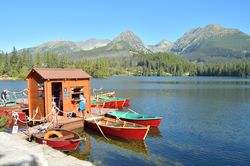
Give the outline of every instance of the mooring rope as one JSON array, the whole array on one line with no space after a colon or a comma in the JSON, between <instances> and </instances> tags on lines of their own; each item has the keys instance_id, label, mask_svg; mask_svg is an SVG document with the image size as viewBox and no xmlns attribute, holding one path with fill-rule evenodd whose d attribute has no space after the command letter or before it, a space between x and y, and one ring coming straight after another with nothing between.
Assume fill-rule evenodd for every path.
<instances>
[{"instance_id":1,"label":"mooring rope","mask_svg":"<svg viewBox=\"0 0 250 166\"><path fill-rule=\"evenodd\" d=\"M12 93L12 95L16 100L17 98L17 94L21 94L26 97L28 96L27 93L28 89L24 89L20 91L9 91L9 89L7 93L9 93L7 94Z\"/></svg>"}]
</instances>

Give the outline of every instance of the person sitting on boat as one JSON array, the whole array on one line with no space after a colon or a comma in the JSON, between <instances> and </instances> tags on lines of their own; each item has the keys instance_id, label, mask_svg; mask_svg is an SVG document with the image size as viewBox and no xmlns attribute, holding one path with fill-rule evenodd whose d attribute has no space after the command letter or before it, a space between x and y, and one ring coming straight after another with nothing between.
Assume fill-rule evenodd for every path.
<instances>
[{"instance_id":1,"label":"person sitting on boat","mask_svg":"<svg viewBox=\"0 0 250 166\"><path fill-rule=\"evenodd\" d=\"M8 90L6 89L4 89L1 94L1 99L4 105L6 105L8 93Z\"/></svg>"},{"instance_id":2,"label":"person sitting on boat","mask_svg":"<svg viewBox=\"0 0 250 166\"><path fill-rule=\"evenodd\" d=\"M85 115L86 105L85 107L86 100L83 95L80 95L80 101L78 105L78 111L81 112L82 112L83 120L83 126L84 124Z\"/></svg>"}]
</instances>

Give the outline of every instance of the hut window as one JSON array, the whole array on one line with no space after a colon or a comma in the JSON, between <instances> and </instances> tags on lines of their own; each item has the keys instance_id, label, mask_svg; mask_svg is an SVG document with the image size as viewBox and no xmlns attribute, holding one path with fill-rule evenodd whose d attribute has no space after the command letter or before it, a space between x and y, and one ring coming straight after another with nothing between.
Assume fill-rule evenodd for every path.
<instances>
[{"instance_id":1,"label":"hut window","mask_svg":"<svg viewBox=\"0 0 250 166\"><path fill-rule=\"evenodd\" d=\"M80 95L84 95L84 90L83 89L85 88L81 87L71 87L71 96L73 101L76 101L80 99Z\"/></svg>"},{"instance_id":2,"label":"hut window","mask_svg":"<svg viewBox=\"0 0 250 166\"><path fill-rule=\"evenodd\" d=\"M39 83L37 84L38 90L38 99L43 99L44 97L44 84L43 83Z\"/></svg>"}]
</instances>

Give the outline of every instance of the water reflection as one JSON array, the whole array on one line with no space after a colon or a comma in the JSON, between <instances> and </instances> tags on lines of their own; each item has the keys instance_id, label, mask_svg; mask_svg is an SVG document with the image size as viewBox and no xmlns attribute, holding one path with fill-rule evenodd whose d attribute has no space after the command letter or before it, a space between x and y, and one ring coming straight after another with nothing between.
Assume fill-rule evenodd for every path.
<instances>
[{"instance_id":1,"label":"water reflection","mask_svg":"<svg viewBox=\"0 0 250 166\"><path fill-rule=\"evenodd\" d=\"M148 133L147 137L162 137L161 133L158 127L150 127L150 129Z\"/></svg>"},{"instance_id":2,"label":"water reflection","mask_svg":"<svg viewBox=\"0 0 250 166\"><path fill-rule=\"evenodd\" d=\"M119 148L137 153L142 154L148 157L149 157L149 155L146 143L142 140L128 140L116 138L113 138L109 140L105 139L102 135L94 131L88 129L84 131L80 129L75 131L81 135L81 136L86 138L75 151L71 151L66 153L69 155L71 155L78 158L78 159L85 160L89 160L90 155L91 151L91 138L95 140L97 144L98 143L103 142L107 144L113 145L117 148ZM154 133L158 133L157 135L153 134L154 136L159 135L159 131ZM157 129L152 130L155 131L157 131Z\"/></svg>"},{"instance_id":3,"label":"water reflection","mask_svg":"<svg viewBox=\"0 0 250 166\"><path fill-rule=\"evenodd\" d=\"M79 132L82 130L77 130L75 131L79 133L81 137L85 138L86 139L82 141L78 148L75 151L65 152L69 155L71 155L79 159L84 160L89 160L89 158L91 150L91 142L90 135L86 133L82 132Z\"/></svg>"},{"instance_id":4,"label":"water reflection","mask_svg":"<svg viewBox=\"0 0 250 166\"><path fill-rule=\"evenodd\" d=\"M116 138L113 138L109 140L105 139L102 135L94 131L90 130L86 129L88 130L85 130L85 133L95 139L97 143L100 142L105 142L107 144L113 145L119 148L120 148L131 151L145 155L148 155L148 152L147 147L145 141L141 140L128 140Z\"/></svg>"}]
</instances>

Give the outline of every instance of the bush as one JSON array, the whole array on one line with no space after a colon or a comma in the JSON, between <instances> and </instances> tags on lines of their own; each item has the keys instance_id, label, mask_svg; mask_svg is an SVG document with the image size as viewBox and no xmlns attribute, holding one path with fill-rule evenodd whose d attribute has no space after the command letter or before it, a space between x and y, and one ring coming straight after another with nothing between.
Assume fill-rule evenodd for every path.
<instances>
[{"instance_id":1,"label":"bush","mask_svg":"<svg viewBox=\"0 0 250 166\"><path fill-rule=\"evenodd\" d=\"M7 113L7 115L3 113L1 113L0 116L0 132L5 131L6 131L6 127L7 128L10 126L11 122L11 115L8 115Z\"/></svg>"}]
</instances>

